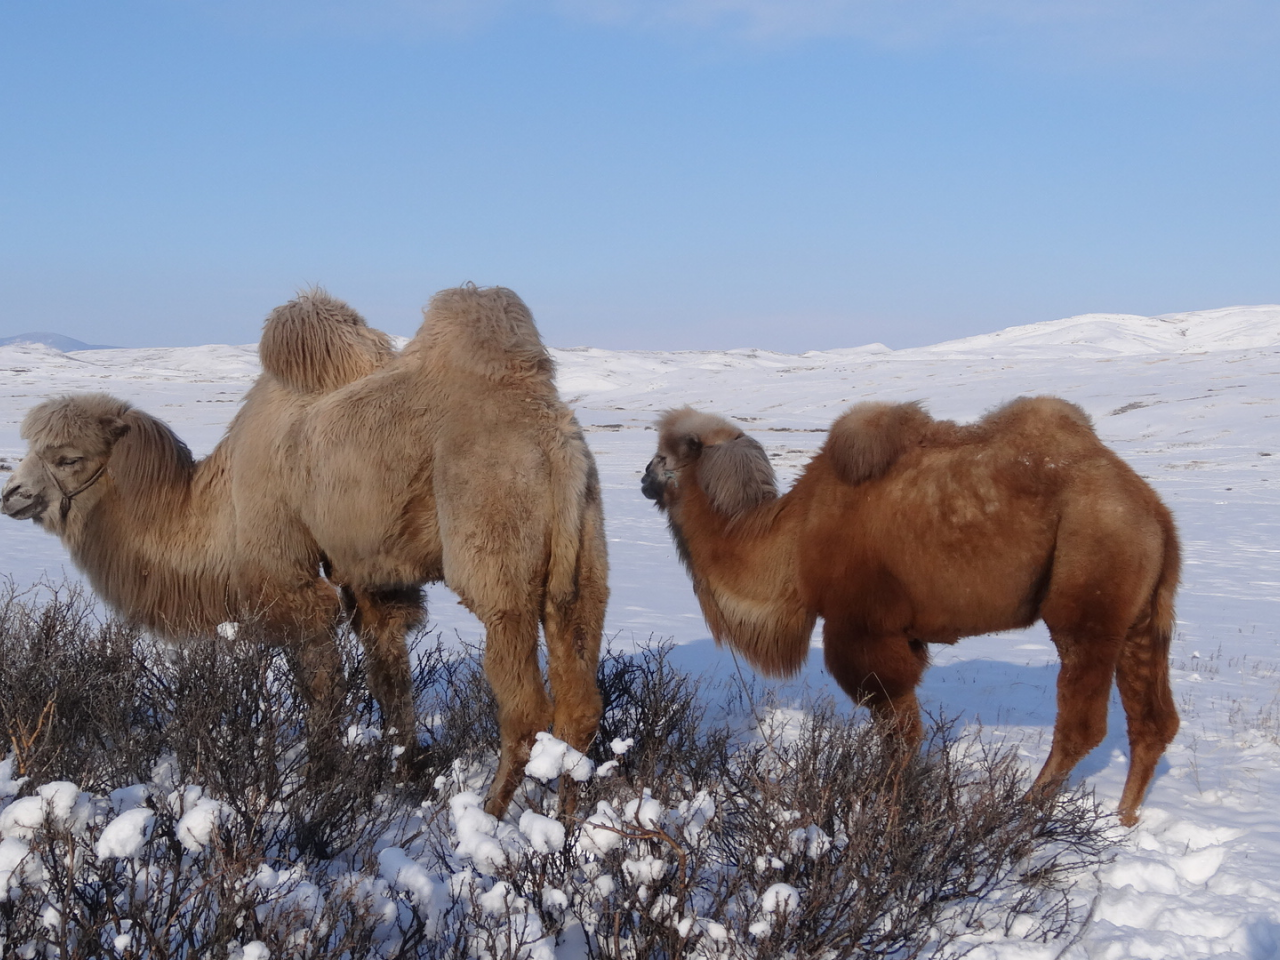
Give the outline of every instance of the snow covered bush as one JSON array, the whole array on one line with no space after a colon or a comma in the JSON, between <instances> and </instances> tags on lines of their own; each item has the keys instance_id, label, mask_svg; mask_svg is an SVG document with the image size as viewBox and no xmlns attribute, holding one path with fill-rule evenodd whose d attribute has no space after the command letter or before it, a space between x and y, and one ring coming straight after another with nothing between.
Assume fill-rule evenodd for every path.
<instances>
[{"instance_id":1,"label":"snow covered bush","mask_svg":"<svg viewBox=\"0 0 1280 960\"><path fill-rule=\"evenodd\" d=\"M617 958L946 957L958 951L957 937L989 931L1049 940L1075 930L1079 915L1071 883L1108 854L1101 813L1080 793L1041 805L1024 800L1024 773L1009 755L990 752L940 726L925 751L906 762L866 727L823 703L772 709L750 689L712 689L672 668L663 648L606 656L600 670L606 710L600 736L587 757L544 735L519 802L501 822L485 813L480 798L496 759L496 731L478 657L420 638L415 686L425 752L420 766L405 770L381 730L356 654L348 651L347 701L333 750L308 758L304 710L286 663L245 624L221 644L166 649L64 595L40 607L0 597L0 710L10 747L0 762L0 955L33 958L472 958L530 960ZM579 793L576 818L559 816L560 787L572 783Z\"/></svg>"}]
</instances>

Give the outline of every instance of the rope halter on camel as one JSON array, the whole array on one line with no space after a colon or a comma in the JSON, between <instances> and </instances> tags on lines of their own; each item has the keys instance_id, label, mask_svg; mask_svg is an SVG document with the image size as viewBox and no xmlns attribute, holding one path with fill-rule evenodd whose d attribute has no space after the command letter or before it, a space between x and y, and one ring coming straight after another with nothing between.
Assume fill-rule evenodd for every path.
<instances>
[{"instance_id":1,"label":"rope halter on camel","mask_svg":"<svg viewBox=\"0 0 1280 960\"><path fill-rule=\"evenodd\" d=\"M65 523L70 511L73 499L95 484L102 477L108 464L105 460L85 482L71 491L67 491L47 460L42 457L38 457L46 472L58 489L61 495L60 509L59 513L60 521Z\"/></svg>"}]
</instances>

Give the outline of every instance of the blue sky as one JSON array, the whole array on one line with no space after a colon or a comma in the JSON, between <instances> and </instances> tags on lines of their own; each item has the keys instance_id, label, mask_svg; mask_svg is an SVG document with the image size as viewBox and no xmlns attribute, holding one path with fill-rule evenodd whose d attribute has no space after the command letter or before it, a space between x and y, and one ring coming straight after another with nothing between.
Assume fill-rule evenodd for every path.
<instances>
[{"instance_id":1,"label":"blue sky","mask_svg":"<svg viewBox=\"0 0 1280 960\"><path fill-rule=\"evenodd\" d=\"M50 329L90 342L134 346L256 341L265 313L307 284L321 283L389 332L411 334L432 291L465 281L511 286L529 302L550 345L653 349L760 347L798 352L876 342L900 348L1085 312L1160 313L1280 300L1280 4L1268 0L269 0L0 0L0 335Z\"/></svg>"}]
</instances>

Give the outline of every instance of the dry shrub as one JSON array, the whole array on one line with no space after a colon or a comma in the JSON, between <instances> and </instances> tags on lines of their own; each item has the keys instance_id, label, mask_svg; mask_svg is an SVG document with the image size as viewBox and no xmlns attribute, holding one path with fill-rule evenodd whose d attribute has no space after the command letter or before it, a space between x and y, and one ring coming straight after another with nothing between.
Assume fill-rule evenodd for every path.
<instances>
[{"instance_id":1,"label":"dry shrub","mask_svg":"<svg viewBox=\"0 0 1280 960\"><path fill-rule=\"evenodd\" d=\"M535 902L543 889L570 890L574 918L587 929L586 952L591 958L674 957L829 958L960 956L974 937L991 934L1048 942L1075 932L1085 916L1074 883L1111 855L1105 815L1082 787L1050 799L1028 797L1026 773L1013 755L958 736L950 722L936 723L922 752L907 758L869 724L842 714L827 699L798 710L772 711L753 691L741 704L758 728L756 739L743 743L739 715L708 726L705 690L668 664L664 647L607 663L601 688L624 676L623 692L606 704L604 731L636 740L615 777L591 783L587 798L617 816L595 817L624 839L585 870L571 857L545 861L530 883L523 866L505 878ZM646 864L654 871L662 863L660 879L640 883ZM555 925L556 912L543 908L544 922ZM646 803L661 815L644 815Z\"/></svg>"},{"instance_id":2,"label":"dry shrub","mask_svg":"<svg viewBox=\"0 0 1280 960\"><path fill-rule=\"evenodd\" d=\"M146 774L158 747L156 718L147 715L148 705L134 694L147 683L148 666L137 655L138 633L117 621L99 619L92 604L74 586L55 589L46 603L30 603L31 595L18 592L11 583L0 591L0 727L15 759L17 772L37 782L68 779L99 792Z\"/></svg>"},{"instance_id":3,"label":"dry shrub","mask_svg":"<svg viewBox=\"0 0 1280 960\"><path fill-rule=\"evenodd\" d=\"M419 637L414 680L424 754L416 769L407 771L377 733L377 708L364 683L362 660L345 638L346 686L338 748L316 765L305 748L308 718L285 656L246 624L233 641L169 648L95 613L91 605L65 590L37 606L11 593L0 599L0 720L11 742L8 776L28 778L14 797L0 766L0 823L30 797L43 814L0 839L0 953L22 957L231 957L256 940L278 957L538 958L557 948L593 958L771 957L950 957L973 936L1062 937L1078 928L1072 884L1107 855L1103 814L1079 791L1041 803L1026 801L1023 771L1009 754L994 752L940 724L920 755L904 759L867 727L821 703L801 713L770 710L762 698L715 689L673 668L665 647L605 656L599 676L606 708L594 758L615 768L588 781L562 847L540 853L533 835L483 817L475 795L497 758L497 725L477 650L458 655L435 638ZM149 811L150 828L129 851L102 848L104 831L125 810ZM554 816L557 793L529 781L523 806ZM616 739L633 743L619 758L610 747ZM490 846L467 845L477 829Z\"/></svg>"}]
</instances>

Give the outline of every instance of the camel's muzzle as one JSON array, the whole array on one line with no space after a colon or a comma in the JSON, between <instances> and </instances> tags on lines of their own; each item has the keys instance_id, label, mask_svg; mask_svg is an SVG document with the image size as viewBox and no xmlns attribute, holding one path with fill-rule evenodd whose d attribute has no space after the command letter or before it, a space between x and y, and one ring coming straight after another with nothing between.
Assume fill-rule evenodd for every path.
<instances>
[{"instance_id":1,"label":"camel's muzzle","mask_svg":"<svg viewBox=\"0 0 1280 960\"><path fill-rule=\"evenodd\" d=\"M5 515L17 520L36 519L43 516L48 507L48 501L42 494L29 492L20 485L15 485L11 482L4 490L0 507Z\"/></svg>"},{"instance_id":2,"label":"camel's muzzle","mask_svg":"<svg viewBox=\"0 0 1280 960\"><path fill-rule=\"evenodd\" d=\"M648 465L641 481L641 492L647 498L654 501L659 508L665 508L665 494L666 482L671 476L669 472L664 469L665 465L658 462L659 458L655 457Z\"/></svg>"}]
</instances>

